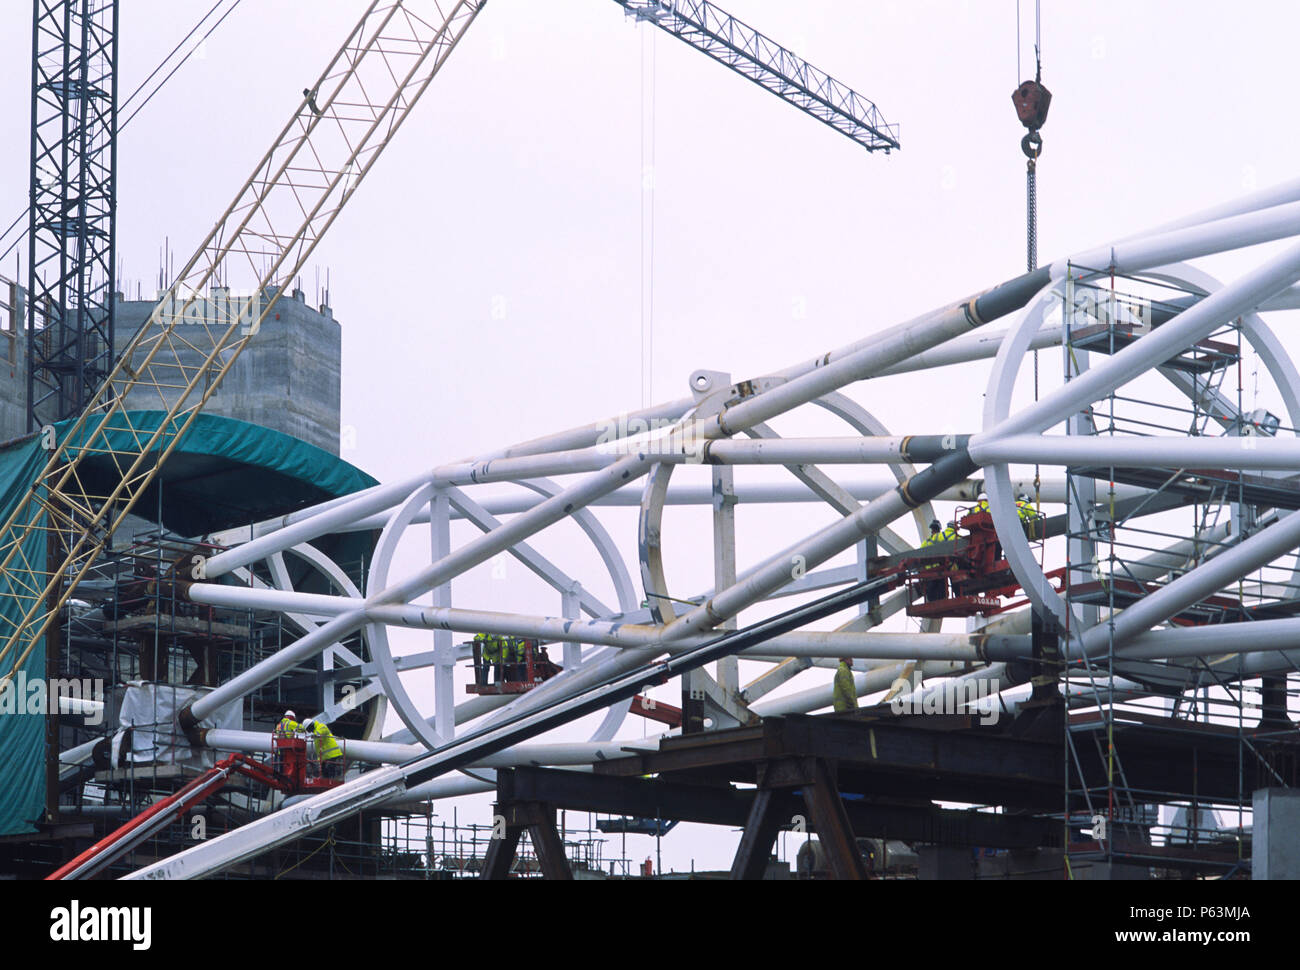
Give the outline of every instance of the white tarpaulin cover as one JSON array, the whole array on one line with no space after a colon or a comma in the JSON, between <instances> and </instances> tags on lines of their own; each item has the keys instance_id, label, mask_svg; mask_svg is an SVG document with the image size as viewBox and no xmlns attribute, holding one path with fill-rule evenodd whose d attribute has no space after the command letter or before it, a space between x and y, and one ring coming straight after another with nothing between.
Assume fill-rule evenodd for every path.
<instances>
[{"instance_id":1,"label":"white tarpaulin cover","mask_svg":"<svg viewBox=\"0 0 1300 970\"><path fill-rule=\"evenodd\" d=\"M216 763L214 753L208 749L194 751L177 720L177 713L189 703L206 693L208 689L198 689L158 683L132 682L127 687L120 706L119 721L121 729L133 727L131 747L126 757L127 762L177 764L206 768ZM200 727L242 730L242 703L236 700L200 722Z\"/></svg>"}]
</instances>

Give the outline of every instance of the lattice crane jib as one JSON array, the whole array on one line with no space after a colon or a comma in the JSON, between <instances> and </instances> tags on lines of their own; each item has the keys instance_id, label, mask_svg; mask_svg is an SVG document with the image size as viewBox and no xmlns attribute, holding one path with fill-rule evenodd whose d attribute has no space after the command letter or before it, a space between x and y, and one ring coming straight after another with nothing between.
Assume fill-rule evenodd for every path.
<instances>
[{"instance_id":1,"label":"lattice crane jib","mask_svg":"<svg viewBox=\"0 0 1300 970\"><path fill-rule=\"evenodd\" d=\"M655 25L703 52L872 151L889 151L901 148L898 125L887 123L874 103L779 44L706 0L615 0L631 15Z\"/></svg>"},{"instance_id":2,"label":"lattice crane jib","mask_svg":"<svg viewBox=\"0 0 1300 970\"><path fill-rule=\"evenodd\" d=\"M22 665L55 615L247 345L285 286L291 283L487 0L373 0L314 84L304 89L292 117L181 272L74 423L61 430L39 475L0 528L0 593L18 604L0 619L0 685ZM92 483L81 466L91 456L115 469L108 485ZM127 418L128 408L162 411L161 419L145 428Z\"/></svg>"}]
</instances>

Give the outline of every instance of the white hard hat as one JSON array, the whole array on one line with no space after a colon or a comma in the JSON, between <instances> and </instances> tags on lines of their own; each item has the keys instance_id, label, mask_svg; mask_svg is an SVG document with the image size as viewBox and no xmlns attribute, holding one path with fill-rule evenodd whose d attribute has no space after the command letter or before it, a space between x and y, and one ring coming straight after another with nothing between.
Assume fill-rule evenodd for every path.
<instances>
[{"instance_id":1,"label":"white hard hat","mask_svg":"<svg viewBox=\"0 0 1300 970\"><path fill-rule=\"evenodd\" d=\"M291 710L286 710L284 716L291 719L296 717L296 713Z\"/></svg>"}]
</instances>

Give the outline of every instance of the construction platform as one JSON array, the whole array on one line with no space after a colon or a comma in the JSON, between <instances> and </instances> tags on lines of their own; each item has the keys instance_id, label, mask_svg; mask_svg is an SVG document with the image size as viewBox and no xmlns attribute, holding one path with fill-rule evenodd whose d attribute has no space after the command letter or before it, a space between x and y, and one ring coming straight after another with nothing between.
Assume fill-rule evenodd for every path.
<instances>
[{"instance_id":1,"label":"construction platform","mask_svg":"<svg viewBox=\"0 0 1300 970\"><path fill-rule=\"evenodd\" d=\"M1118 826L1110 847L1082 837L1078 816L1089 818L1110 784L1105 749L1106 729L1123 742L1126 793L1146 793L1153 803L1169 792L1196 791L1208 803L1236 802L1241 755L1238 729L1157 717L1126 716L1109 725L1099 711L1070 714L1070 732L1095 736L1100 744L1076 744L1082 795L1063 805L1062 780L1067 768L1061 704L1027 705L1017 717L986 725L973 715L895 715L879 707L842 715L795 715L766 719L758 725L665 739L655 751L629 749L628 757L596 763L593 774L531 767L498 770L496 811L506 820L506 838L494 840L483 870L483 878L505 878L522 832L528 832L546 878L571 878L554 824L557 809L741 827L745 831L731 868L732 879L761 879L778 832L793 828L818 834L835 878L868 878L857 840L868 836L953 847L1047 850L1148 866L1220 874L1241 864L1240 845L1160 846L1133 825ZM1266 784L1296 785L1300 732L1280 737L1266 729L1247 739L1247 770ZM935 801L984 806L970 809L941 808Z\"/></svg>"},{"instance_id":2,"label":"construction platform","mask_svg":"<svg viewBox=\"0 0 1300 970\"><path fill-rule=\"evenodd\" d=\"M219 637L231 639L239 639L248 637L248 626L222 622L199 617L193 617L176 614L145 613L127 616L119 620L104 622L105 633L129 633L148 634L157 631L170 635L175 634L202 637Z\"/></svg>"}]
</instances>

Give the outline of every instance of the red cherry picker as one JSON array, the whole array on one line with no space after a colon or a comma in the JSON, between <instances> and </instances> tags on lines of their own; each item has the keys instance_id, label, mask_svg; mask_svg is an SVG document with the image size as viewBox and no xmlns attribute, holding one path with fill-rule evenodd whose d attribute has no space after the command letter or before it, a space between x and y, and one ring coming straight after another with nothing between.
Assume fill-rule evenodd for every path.
<instances>
[{"instance_id":1,"label":"red cherry picker","mask_svg":"<svg viewBox=\"0 0 1300 970\"><path fill-rule=\"evenodd\" d=\"M275 735L273 739L273 759L268 763L242 753L236 753L222 760L175 792L158 801L46 877L47 880L85 879L92 876L174 822L182 820L187 812L219 792L238 774L287 795L312 794L332 788L342 783L342 778L324 778L306 738Z\"/></svg>"}]
</instances>

